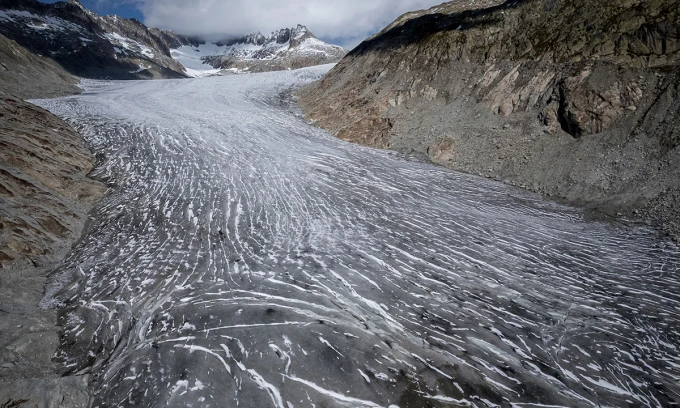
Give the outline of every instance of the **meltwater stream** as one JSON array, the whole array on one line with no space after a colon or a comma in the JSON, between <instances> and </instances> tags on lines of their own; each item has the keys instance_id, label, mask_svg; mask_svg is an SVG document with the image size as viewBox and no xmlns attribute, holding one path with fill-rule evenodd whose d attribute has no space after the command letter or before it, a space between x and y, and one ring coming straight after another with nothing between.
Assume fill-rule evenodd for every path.
<instances>
[{"instance_id":1,"label":"meltwater stream","mask_svg":"<svg viewBox=\"0 0 680 408\"><path fill-rule=\"evenodd\" d=\"M680 404L680 250L648 229L587 220L582 212L498 183L409 160L394 153L344 143L305 122L282 94L321 75L327 67L288 72L191 80L95 83L80 96L40 102L71 122L85 135L100 162L94 174L110 186L107 196L93 214L89 231L57 272L44 302L62 305L63 336L58 358L66 373L92 373L93 407L406 407L509 406L517 407L674 406Z\"/></svg>"}]
</instances>

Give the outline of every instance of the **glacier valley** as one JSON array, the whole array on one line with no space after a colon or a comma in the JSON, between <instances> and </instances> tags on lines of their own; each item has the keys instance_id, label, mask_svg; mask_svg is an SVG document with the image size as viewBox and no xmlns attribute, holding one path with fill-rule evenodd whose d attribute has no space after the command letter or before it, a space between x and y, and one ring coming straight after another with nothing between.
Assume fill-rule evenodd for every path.
<instances>
[{"instance_id":1,"label":"glacier valley","mask_svg":"<svg viewBox=\"0 0 680 408\"><path fill-rule=\"evenodd\" d=\"M673 406L680 402L680 254L677 247L652 229L605 220L500 183L443 169L399 154L346 143L305 122L292 100L292 90L321 77L329 66L294 71L182 80L89 82L81 95L37 102L69 122L83 134L99 161L93 176L110 186L106 197L93 213L85 236L53 273L43 305L60 307L61 345L57 355L64 374L92 374L93 406L256 407L420 407Z\"/></svg>"}]
</instances>

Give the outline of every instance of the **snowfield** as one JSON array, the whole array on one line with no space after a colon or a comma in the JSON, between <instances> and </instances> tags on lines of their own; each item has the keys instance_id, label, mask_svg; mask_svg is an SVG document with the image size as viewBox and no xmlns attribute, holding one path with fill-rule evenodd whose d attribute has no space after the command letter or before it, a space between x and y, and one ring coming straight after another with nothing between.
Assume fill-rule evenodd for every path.
<instances>
[{"instance_id":1,"label":"snowfield","mask_svg":"<svg viewBox=\"0 0 680 408\"><path fill-rule=\"evenodd\" d=\"M223 70L213 68L213 67L203 62L202 58L223 53L222 47L220 47L214 44L202 44L198 47L188 46L183 46L179 48L170 50L172 58L177 61L183 66L190 77L202 77L214 75L219 73Z\"/></svg>"},{"instance_id":2,"label":"snowfield","mask_svg":"<svg viewBox=\"0 0 680 408\"><path fill-rule=\"evenodd\" d=\"M92 82L82 95L38 102L74 125L84 135L100 161L93 175L111 186L106 198L93 213L89 231L54 275L43 305L63 305L63 337L58 359L69 373L93 373L94 406L173 407L406 407L671 406L680 402L680 256L678 248L649 229L593 220L582 212L499 183L438 168L398 154L347 144L304 122L291 100L290 90L321 77L329 66L293 71L196 79L137 82Z\"/></svg>"}]
</instances>

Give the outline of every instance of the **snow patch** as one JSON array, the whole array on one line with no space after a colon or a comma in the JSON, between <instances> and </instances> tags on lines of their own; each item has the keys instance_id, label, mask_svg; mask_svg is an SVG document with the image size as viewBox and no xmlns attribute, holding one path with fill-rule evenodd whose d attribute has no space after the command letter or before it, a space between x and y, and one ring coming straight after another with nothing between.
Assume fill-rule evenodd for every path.
<instances>
[{"instance_id":1,"label":"snow patch","mask_svg":"<svg viewBox=\"0 0 680 408\"><path fill-rule=\"evenodd\" d=\"M85 32L82 26L69 22L57 17L47 16L42 16L21 10L0 10L0 21L13 22L17 24L23 24L31 29L40 31L49 30Z\"/></svg>"},{"instance_id":2,"label":"snow patch","mask_svg":"<svg viewBox=\"0 0 680 408\"><path fill-rule=\"evenodd\" d=\"M114 50L116 50L116 53L122 54L124 52L119 47L132 52L140 54L150 59L154 58L155 54L150 47L147 46L129 38L121 35L117 33L108 33L103 35L114 46Z\"/></svg>"}]
</instances>

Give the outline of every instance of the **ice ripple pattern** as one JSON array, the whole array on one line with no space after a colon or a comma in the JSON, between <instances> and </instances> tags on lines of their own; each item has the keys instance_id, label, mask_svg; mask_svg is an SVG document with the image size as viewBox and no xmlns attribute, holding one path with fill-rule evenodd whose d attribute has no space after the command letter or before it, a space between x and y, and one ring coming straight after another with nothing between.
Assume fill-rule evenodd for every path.
<instances>
[{"instance_id":1,"label":"ice ripple pattern","mask_svg":"<svg viewBox=\"0 0 680 408\"><path fill-rule=\"evenodd\" d=\"M93 83L83 95L40 103L70 121L85 135L100 161L94 175L108 183L110 191L92 216L89 232L55 273L45 303L60 303L63 329L58 357L64 372L93 374L94 406L295 407L405 407L677 406L680 401L680 259L678 248L649 229L591 220L581 212L495 182L452 172L392 153L346 144L305 123L287 97L291 89L320 77L328 67L287 72L175 81Z\"/></svg>"}]
</instances>

